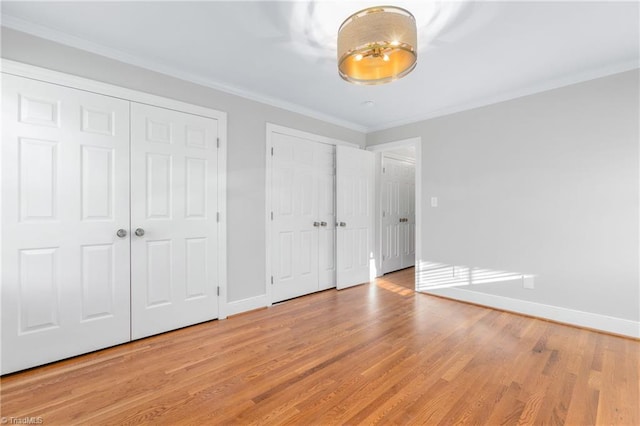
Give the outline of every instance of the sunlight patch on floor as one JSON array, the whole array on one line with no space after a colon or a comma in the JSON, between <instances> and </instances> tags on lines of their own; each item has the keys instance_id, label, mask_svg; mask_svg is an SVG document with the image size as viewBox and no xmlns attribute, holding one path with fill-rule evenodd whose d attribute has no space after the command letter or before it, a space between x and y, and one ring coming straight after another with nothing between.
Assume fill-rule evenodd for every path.
<instances>
[{"instance_id":1,"label":"sunlight patch on floor","mask_svg":"<svg viewBox=\"0 0 640 426\"><path fill-rule=\"evenodd\" d=\"M398 285L392 283L383 279L381 280L376 280L375 283L376 286L385 290L393 292L405 297L414 294L414 291L405 287Z\"/></svg>"}]
</instances>

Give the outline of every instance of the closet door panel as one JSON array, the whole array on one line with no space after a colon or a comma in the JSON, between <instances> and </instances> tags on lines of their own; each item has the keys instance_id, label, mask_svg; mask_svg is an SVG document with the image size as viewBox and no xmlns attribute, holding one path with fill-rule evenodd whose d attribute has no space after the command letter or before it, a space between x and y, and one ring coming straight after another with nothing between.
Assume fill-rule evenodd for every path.
<instances>
[{"instance_id":1,"label":"closet door panel","mask_svg":"<svg viewBox=\"0 0 640 426\"><path fill-rule=\"evenodd\" d=\"M134 339L217 318L218 314L218 301L217 240L218 236L217 209L217 120L136 103L132 103L131 190L132 208L131 212L132 246L132 335Z\"/></svg>"},{"instance_id":2,"label":"closet door panel","mask_svg":"<svg viewBox=\"0 0 640 426\"><path fill-rule=\"evenodd\" d=\"M336 287L336 231L335 208L335 146L325 144L315 143L315 166L318 191L318 212L317 216L321 225L318 229L318 247L319 257L318 261L319 275L319 289L322 290Z\"/></svg>"},{"instance_id":3,"label":"closet door panel","mask_svg":"<svg viewBox=\"0 0 640 426\"><path fill-rule=\"evenodd\" d=\"M337 288L341 289L368 282L374 275L373 259L374 205L374 153L350 147L338 146L336 150L336 204L337 220L340 224L337 230Z\"/></svg>"},{"instance_id":4,"label":"closet door panel","mask_svg":"<svg viewBox=\"0 0 640 426\"><path fill-rule=\"evenodd\" d=\"M318 238L319 220L317 215L318 205L318 186L315 168L315 153L314 144L289 135L274 133L272 141L273 150L272 173L272 261L273 289L272 300L276 302L307 294L318 290Z\"/></svg>"},{"instance_id":5,"label":"closet door panel","mask_svg":"<svg viewBox=\"0 0 640 426\"><path fill-rule=\"evenodd\" d=\"M129 229L129 103L122 100L10 75L3 75L2 134L2 374L7 373L121 343L130 340L129 271L129 236L117 237L117 229Z\"/></svg>"}]
</instances>

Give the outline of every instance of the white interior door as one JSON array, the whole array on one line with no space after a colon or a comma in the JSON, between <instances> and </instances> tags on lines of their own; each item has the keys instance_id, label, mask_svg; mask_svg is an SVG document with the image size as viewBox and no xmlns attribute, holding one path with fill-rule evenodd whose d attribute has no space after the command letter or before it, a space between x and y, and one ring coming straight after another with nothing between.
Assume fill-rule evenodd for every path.
<instances>
[{"instance_id":1,"label":"white interior door","mask_svg":"<svg viewBox=\"0 0 640 426\"><path fill-rule=\"evenodd\" d=\"M129 272L129 235L117 237L117 229L129 230L129 105L126 101L9 75L3 75L2 100L2 374L7 373L125 342L130 339Z\"/></svg>"},{"instance_id":2,"label":"white interior door","mask_svg":"<svg viewBox=\"0 0 640 426\"><path fill-rule=\"evenodd\" d=\"M384 274L414 265L415 261L415 165L409 162L383 156L383 171L381 183L382 193L382 268Z\"/></svg>"},{"instance_id":3,"label":"white interior door","mask_svg":"<svg viewBox=\"0 0 640 426\"><path fill-rule=\"evenodd\" d=\"M134 339L213 319L218 316L217 219L217 120L136 103L131 103L131 110L131 214L132 286L131 291L132 313L132 335ZM134 232L139 228L145 234L139 236Z\"/></svg>"},{"instance_id":4,"label":"white interior door","mask_svg":"<svg viewBox=\"0 0 640 426\"><path fill-rule=\"evenodd\" d=\"M401 176L401 169L396 161L391 161L387 158L383 157L383 163L381 184L382 194L382 272L386 273L400 269L402 261L400 249L401 241L400 242L401 235L402 217L400 209L400 188L402 184Z\"/></svg>"},{"instance_id":5,"label":"white interior door","mask_svg":"<svg viewBox=\"0 0 640 426\"><path fill-rule=\"evenodd\" d=\"M318 246L319 257L318 266L319 270L318 289L323 290L336 287L336 213L335 209L336 201L335 146L319 143L315 143L314 149L316 178L318 187L318 220L321 224L318 228L319 237Z\"/></svg>"},{"instance_id":6,"label":"white interior door","mask_svg":"<svg viewBox=\"0 0 640 426\"><path fill-rule=\"evenodd\" d=\"M339 225L337 229L337 288L340 289L367 282L375 276L373 248L374 222L374 153L344 146L336 146L336 179L337 221Z\"/></svg>"},{"instance_id":7,"label":"white interior door","mask_svg":"<svg viewBox=\"0 0 640 426\"><path fill-rule=\"evenodd\" d=\"M272 227L271 235L272 253L272 301L276 302L300 296L335 286L335 155L333 146L314 142L298 137L273 132L272 137Z\"/></svg>"},{"instance_id":8,"label":"white interior door","mask_svg":"<svg viewBox=\"0 0 640 426\"><path fill-rule=\"evenodd\" d=\"M401 214L403 220L401 230L402 230L400 251L401 255L401 268L407 268L415 265L415 173L415 164L406 162L403 168L403 177L404 183L401 187Z\"/></svg>"}]
</instances>

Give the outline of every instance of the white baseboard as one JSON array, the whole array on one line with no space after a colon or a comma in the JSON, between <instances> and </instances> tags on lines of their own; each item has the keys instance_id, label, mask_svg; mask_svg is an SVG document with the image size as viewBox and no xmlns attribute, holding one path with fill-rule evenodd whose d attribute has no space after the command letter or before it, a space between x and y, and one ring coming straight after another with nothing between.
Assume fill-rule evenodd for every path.
<instances>
[{"instance_id":1,"label":"white baseboard","mask_svg":"<svg viewBox=\"0 0 640 426\"><path fill-rule=\"evenodd\" d=\"M614 317L533 302L456 288L434 289L423 293L441 296L494 308L551 320L559 322L635 338L640 338L640 322Z\"/></svg>"},{"instance_id":2,"label":"white baseboard","mask_svg":"<svg viewBox=\"0 0 640 426\"><path fill-rule=\"evenodd\" d=\"M227 303L226 313L228 317L229 316L256 309L269 306L266 294L257 296Z\"/></svg>"}]
</instances>

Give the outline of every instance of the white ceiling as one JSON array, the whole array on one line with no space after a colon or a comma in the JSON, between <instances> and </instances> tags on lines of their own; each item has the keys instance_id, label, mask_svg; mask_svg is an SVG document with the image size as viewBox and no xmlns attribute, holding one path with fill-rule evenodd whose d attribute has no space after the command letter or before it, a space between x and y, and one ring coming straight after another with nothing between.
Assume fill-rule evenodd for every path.
<instances>
[{"instance_id":1,"label":"white ceiling","mask_svg":"<svg viewBox=\"0 0 640 426\"><path fill-rule=\"evenodd\" d=\"M365 6L390 2L335 1L129 2L60 2L2 1L2 25L212 87L317 117L363 131L371 131L475 107L639 67L639 2L452 2L396 1L390 3L410 9L416 17L419 28L419 55L417 68L404 79L381 86L358 86L347 83L338 76L335 56L335 31L344 18Z\"/></svg>"}]
</instances>

